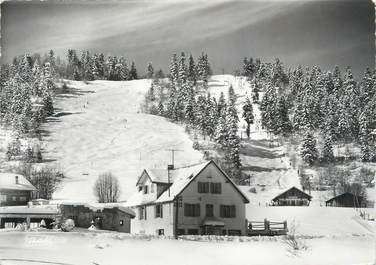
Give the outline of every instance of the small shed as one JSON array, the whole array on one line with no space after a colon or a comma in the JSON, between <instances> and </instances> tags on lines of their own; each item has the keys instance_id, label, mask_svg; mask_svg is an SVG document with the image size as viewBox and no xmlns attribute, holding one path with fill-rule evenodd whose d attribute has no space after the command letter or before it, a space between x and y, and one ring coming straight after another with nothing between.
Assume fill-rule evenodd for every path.
<instances>
[{"instance_id":1,"label":"small shed","mask_svg":"<svg viewBox=\"0 0 376 265\"><path fill-rule=\"evenodd\" d=\"M335 207L352 207L356 208L365 207L367 206L367 201L361 196L353 195L355 194L348 192L344 193L336 196L326 201L326 206Z\"/></svg>"},{"instance_id":2,"label":"small shed","mask_svg":"<svg viewBox=\"0 0 376 265\"><path fill-rule=\"evenodd\" d=\"M272 200L272 205L275 206L308 206L312 198L312 196L295 187L291 187L291 188L285 191L274 198Z\"/></svg>"}]
</instances>

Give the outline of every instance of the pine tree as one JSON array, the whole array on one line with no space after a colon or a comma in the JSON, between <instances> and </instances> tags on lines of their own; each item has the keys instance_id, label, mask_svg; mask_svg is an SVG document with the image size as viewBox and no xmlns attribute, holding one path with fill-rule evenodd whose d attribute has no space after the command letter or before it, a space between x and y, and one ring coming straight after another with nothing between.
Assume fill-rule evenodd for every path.
<instances>
[{"instance_id":1,"label":"pine tree","mask_svg":"<svg viewBox=\"0 0 376 265\"><path fill-rule=\"evenodd\" d=\"M188 80L194 85L196 85L197 80L196 67L193 56L190 54L189 58L188 71Z\"/></svg>"},{"instance_id":2,"label":"pine tree","mask_svg":"<svg viewBox=\"0 0 376 265\"><path fill-rule=\"evenodd\" d=\"M171 59L170 68L170 79L171 83L175 83L175 85L178 81L179 69L177 58L177 55L175 54L173 54Z\"/></svg>"},{"instance_id":3,"label":"pine tree","mask_svg":"<svg viewBox=\"0 0 376 265\"><path fill-rule=\"evenodd\" d=\"M306 132L301 146L300 154L303 160L307 165L312 166L317 160L318 156L318 152L316 146L316 140L315 140L313 135L309 132Z\"/></svg>"},{"instance_id":4,"label":"pine tree","mask_svg":"<svg viewBox=\"0 0 376 265\"><path fill-rule=\"evenodd\" d=\"M324 139L324 144L322 152L322 161L325 163L330 163L334 161L334 155L333 151L332 138L328 135L326 135Z\"/></svg>"},{"instance_id":5,"label":"pine tree","mask_svg":"<svg viewBox=\"0 0 376 265\"><path fill-rule=\"evenodd\" d=\"M276 105L275 120L274 133L277 135L281 135L285 137L289 135L292 131L292 126L288 116L288 110L286 102L284 97L282 95L278 100Z\"/></svg>"},{"instance_id":6,"label":"pine tree","mask_svg":"<svg viewBox=\"0 0 376 265\"><path fill-rule=\"evenodd\" d=\"M250 124L253 124L254 122L253 107L251 102L249 98L247 96L245 104L243 106L243 113L242 117L243 117L247 124L247 126L246 133L249 140L250 134Z\"/></svg>"},{"instance_id":7,"label":"pine tree","mask_svg":"<svg viewBox=\"0 0 376 265\"><path fill-rule=\"evenodd\" d=\"M214 136L215 141L223 147L225 147L226 146L229 134L229 132L227 126L227 117L226 110L224 110L220 112L220 115L219 120L217 124Z\"/></svg>"},{"instance_id":8,"label":"pine tree","mask_svg":"<svg viewBox=\"0 0 376 265\"><path fill-rule=\"evenodd\" d=\"M134 80L138 79L138 77L136 67L134 62L132 60L131 66L130 73L129 71L130 79L130 80Z\"/></svg>"},{"instance_id":9,"label":"pine tree","mask_svg":"<svg viewBox=\"0 0 376 265\"><path fill-rule=\"evenodd\" d=\"M371 144L370 137L370 124L369 117L368 113L364 111L364 112L361 113L359 123L360 121L360 131L359 133L360 137L359 141L361 146L361 157L362 161L371 161L371 157L372 157L371 153L370 144Z\"/></svg>"},{"instance_id":10,"label":"pine tree","mask_svg":"<svg viewBox=\"0 0 376 265\"><path fill-rule=\"evenodd\" d=\"M147 68L147 78L149 78L149 79L154 77L154 69L151 62L149 62Z\"/></svg>"}]
</instances>

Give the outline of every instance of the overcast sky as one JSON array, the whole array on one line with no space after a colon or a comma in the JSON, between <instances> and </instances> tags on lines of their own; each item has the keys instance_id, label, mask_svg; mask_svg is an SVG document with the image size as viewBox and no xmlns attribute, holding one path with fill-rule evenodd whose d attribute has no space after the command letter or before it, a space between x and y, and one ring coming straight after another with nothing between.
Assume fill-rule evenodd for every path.
<instances>
[{"instance_id":1,"label":"overcast sky","mask_svg":"<svg viewBox=\"0 0 376 265\"><path fill-rule=\"evenodd\" d=\"M259 57L264 60L271 60L277 56L288 66L304 65L309 66L316 64L325 69L331 69L336 65L343 67L351 65L355 73L363 72L367 65L373 69L375 44L374 36L374 8L369 0L333 0L321 1L317 0L293 1L275 0L271 1L159 1L129 1L106 3L59 3L51 1L41 2L4 2L1 7L1 30L2 60L8 62L16 55L38 52L43 53L51 49L65 59L68 47L80 50L87 49L93 52L102 52L106 54L123 55L134 61L140 72L145 72L147 61L152 61L155 68L167 70L171 53L183 51L194 54L195 58L202 51L207 52L215 73L221 73L223 68L226 73L232 73L235 68L240 68L243 56Z\"/></svg>"}]
</instances>

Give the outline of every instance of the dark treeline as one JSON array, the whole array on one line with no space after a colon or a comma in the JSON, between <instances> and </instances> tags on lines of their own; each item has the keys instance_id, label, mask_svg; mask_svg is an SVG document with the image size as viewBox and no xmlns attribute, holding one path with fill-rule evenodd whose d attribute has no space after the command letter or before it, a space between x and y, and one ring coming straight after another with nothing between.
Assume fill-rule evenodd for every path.
<instances>
[{"instance_id":1,"label":"dark treeline","mask_svg":"<svg viewBox=\"0 0 376 265\"><path fill-rule=\"evenodd\" d=\"M264 128L274 135L286 137L294 135L303 135L301 154L304 161L307 165L312 165L319 161L327 163L332 162L335 158L333 152L333 144L356 143L361 147L361 161L376 161L376 150L375 146L376 138L376 72L367 69L359 82L354 79L351 68L347 68L343 75L338 66L332 71L323 71L317 66L303 70L300 66L296 69L286 71L278 59L272 64L264 64L257 60L254 64L252 59L244 59L243 73L247 76L253 88L254 101L258 102L258 92L263 90L264 94L260 103L260 108L262 112L262 123ZM322 149L321 153L318 152L318 139L321 140Z\"/></svg>"}]
</instances>

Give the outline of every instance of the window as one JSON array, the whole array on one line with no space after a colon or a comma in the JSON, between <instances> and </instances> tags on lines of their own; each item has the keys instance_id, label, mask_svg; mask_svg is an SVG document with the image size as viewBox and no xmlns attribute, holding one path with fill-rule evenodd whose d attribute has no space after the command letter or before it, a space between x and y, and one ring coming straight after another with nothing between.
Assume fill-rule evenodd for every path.
<instances>
[{"instance_id":1,"label":"window","mask_svg":"<svg viewBox=\"0 0 376 265\"><path fill-rule=\"evenodd\" d=\"M147 212L146 208L147 210L146 206L142 206L140 207L139 208L139 219L142 220L142 219L146 220L147 218Z\"/></svg>"},{"instance_id":2,"label":"window","mask_svg":"<svg viewBox=\"0 0 376 265\"><path fill-rule=\"evenodd\" d=\"M120 220L119 223L120 226L123 226L124 225L124 221L122 220Z\"/></svg>"},{"instance_id":3,"label":"window","mask_svg":"<svg viewBox=\"0 0 376 265\"><path fill-rule=\"evenodd\" d=\"M157 231L157 235L162 236L164 235L164 229L158 229Z\"/></svg>"},{"instance_id":4,"label":"window","mask_svg":"<svg viewBox=\"0 0 376 265\"><path fill-rule=\"evenodd\" d=\"M153 193L154 193L154 184L151 184L150 188L150 192Z\"/></svg>"},{"instance_id":5,"label":"window","mask_svg":"<svg viewBox=\"0 0 376 265\"><path fill-rule=\"evenodd\" d=\"M225 218L232 218L236 217L236 209L235 205L220 205L220 217Z\"/></svg>"},{"instance_id":6,"label":"window","mask_svg":"<svg viewBox=\"0 0 376 265\"><path fill-rule=\"evenodd\" d=\"M12 196L12 201L17 201L17 197L16 196Z\"/></svg>"},{"instance_id":7,"label":"window","mask_svg":"<svg viewBox=\"0 0 376 265\"><path fill-rule=\"evenodd\" d=\"M187 217L199 217L200 215L200 204L184 204L184 215Z\"/></svg>"},{"instance_id":8,"label":"window","mask_svg":"<svg viewBox=\"0 0 376 265\"><path fill-rule=\"evenodd\" d=\"M163 218L163 206L162 204L159 204L155 205L155 218Z\"/></svg>"},{"instance_id":9,"label":"window","mask_svg":"<svg viewBox=\"0 0 376 265\"><path fill-rule=\"evenodd\" d=\"M148 194L148 186L145 185L144 188L144 194Z\"/></svg>"},{"instance_id":10,"label":"window","mask_svg":"<svg viewBox=\"0 0 376 265\"><path fill-rule=\"evenodd\" d=\"M139 192L143 190L143 186L139 186L139 188L138 186Z\"/></svg>"},{"instance_id":11,"label":"window","mask_svg":"<svg viewBox=\"0 0 376 265\"><path fill-rule=\"evenodd\" d=\"M0 195L0 200L1 202L5 202L7 199L6 195Z\"/></svg>"},{"instance_id":12,"label":"window","mask_svg":"<svg viewBox=\"0 0 376 265\"><path fill-rule=\"evenodd\" d=\"M188 229L188 230L187 234L190 235L198 235L198 229Z\"/></svg>"},{"instance_id":13,"label":"window","mask_svg":"<svg viewBox=\"0 0 376 265\"><path fill-rule=\"evenodd\" d=\"M221 194L221 183L219 182L217 183L210 183L210 187L212 195L213 194Z\"/></svg>"},{"instance_id":14,"label":"window","mask_svg":"<svg viewBox=\"0 0 376 265\"><path fill-rule=\"evenodd\" d=\"M198 182L198 193L209 193L209 182Z\"/></svg>"},{"instance_id":15,"label":"window","mask_svg":"<svg viewBox=\"0 0 376 265\"><path fill-rule=\"evenodd\" d=\"M206 217L213 217L213 205L211 204L206 204Z\"/></svg>"},{"instance_id":16,"label":"window","mask_svg":"<svg viewBox=\"0 0 376 265\"><path fill-rule=\"evenodd\" d=\"M18 199L22 202L26 202L27 200L26 196L22 196Z\"/></svg>"},{"instance_id":17,"label":"window","mask_svg":"<svg viewBox=\"0 0 376 265\"><path fill-rule=\"evenodd\" d=\"M228 235L231 236L240 236L241 235L241 231L239 230L228 230Z\"/></svg>"},{"instance_id":18,"label":"window","mask_svg":"<svg viewBox=\"0 0 376 265\"><path fill-rule=\"evenodd\" d=\"M185 229L178 229L177 232L178 235L184 235L185 233Z\"/></svg>"}]
</instances>

